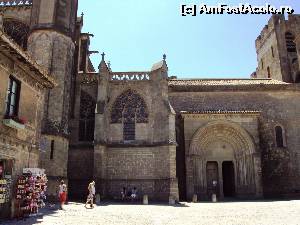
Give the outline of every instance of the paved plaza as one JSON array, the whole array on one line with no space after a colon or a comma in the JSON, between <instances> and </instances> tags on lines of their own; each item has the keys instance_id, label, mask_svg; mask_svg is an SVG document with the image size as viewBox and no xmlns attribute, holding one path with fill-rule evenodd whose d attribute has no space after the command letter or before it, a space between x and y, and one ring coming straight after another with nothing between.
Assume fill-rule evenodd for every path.
<instances>
[{"instance_id":1,"label":"paved plaza","mask_svg":"<svg viewBox=\"0 0 300 225\"><path fill-rule=\"evenodd\" d=\"M105 225L112 224L125 225L129 224L140 225L164 225L168 224L173 225L182 225L186 224L201 225L232 225L300 225L300 200L294 200L292 201L279 201L235 202L211 203L184 203L180 206L156 205L123 204L111 203L103 204L92 209L86 209L82 203L69 203L63 211L46 209L43 216L35 217L30 218L24 221L19 221L15 220L1 223L7 225L31 225L35 224L44 225L60 225L64 224L69 225Z\"/></svg>"}]
</instances>

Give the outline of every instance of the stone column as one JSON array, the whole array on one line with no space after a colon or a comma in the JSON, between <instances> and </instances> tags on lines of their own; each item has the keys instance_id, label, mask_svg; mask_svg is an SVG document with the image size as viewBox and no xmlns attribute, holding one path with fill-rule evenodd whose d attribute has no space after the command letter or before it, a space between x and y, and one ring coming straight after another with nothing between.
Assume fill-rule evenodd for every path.
<instances>
[{"instance_id":1,"label":"stone column","mask_svg":"<svg viewBox=\"0 0 300 225\"><path fill-rule=\"evenodd\" d=\"M295 36L295 41L297 50L298 62L298 68L300 68L300 29L299 27L299 31L296 37ZM298 72L300 72L299 70Z\"/></svg>"},{"instance_id":2,"label":"stone column","mask_svg":"<svg viewBox=\"0 0 300 225\"><path fill-rule=\"evenodd\" d=\"M263 193L262 176L261 159L261 157L259 153L255 153L253 156L254 168L255 184L256 192L256 196L257 198L261 198L263 197Z\"/></svg>"},{"instance_id":3,"label":"stone column","mask_svg":"<svg viewBox=\"0 0 300 225\"><path fill-rule=\"evenodd\" d=\"M193 175L193 158L190 156L186 156L186 188L187 200L191 200L193 196L194 192L194 188Z\"/></svg>"},{"instance_id":4,"label":"stone column","mask_svg":"<svg viewBox=\"0 0 300 225\"><path fill-rule=\"evenodd\" d=\"M219 193L219 198L222 199L224 198L223 187L223 181L222 166L222 162L224 161L218 161L218 173L219 179L218 183Z\"/></svg>"},{"instance_id":5,"label":"stone column","mask_svg":"<svg viewBox=\"0 0 300 225\"><path fill-rule=\"evenodd\" d=\"M4 29L3 28L3 14L4 13L0 12L0 30Z\"/></svg>"}]
</instances>

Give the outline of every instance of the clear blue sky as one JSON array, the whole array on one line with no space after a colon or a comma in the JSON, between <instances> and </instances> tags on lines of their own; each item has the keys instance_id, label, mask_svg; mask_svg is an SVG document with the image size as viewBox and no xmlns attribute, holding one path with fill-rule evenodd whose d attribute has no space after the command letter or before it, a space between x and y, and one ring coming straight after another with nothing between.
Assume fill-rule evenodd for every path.
<instances>
[{"instance_id":1,"label":"clear blue sky","mask_svg":"<svg viewBox=\"0 0 300 225\"><path fill-rule=\"evenodd\" d=\"M169 75L176 75L180 78L249 78L250 74L255 71L257 65L255 47L255 40L271 15L202 15L181 17L180 5L191 3L197 4L204 3L211 5L221 2L230 5L238 5L241 1L234 0L230 1L200 0L202 1L165 0L79 0L79 6L78 15L84 11L84 32L89 32L95 35L91 42L91 49L106 53L106 61L111 61L112 71L145 71L150 70L152 64L162 59L162 55L166 53L169 70ZM267 2L275 6L286 5L292 6L296 13L300 14L300 0L279 1L275 0L264 1L260 0L250 1L245 1L255 5L262 5ZM93 65L97 68L101 58L101 54L92 56Z\"/></svg>"}]
</instances>

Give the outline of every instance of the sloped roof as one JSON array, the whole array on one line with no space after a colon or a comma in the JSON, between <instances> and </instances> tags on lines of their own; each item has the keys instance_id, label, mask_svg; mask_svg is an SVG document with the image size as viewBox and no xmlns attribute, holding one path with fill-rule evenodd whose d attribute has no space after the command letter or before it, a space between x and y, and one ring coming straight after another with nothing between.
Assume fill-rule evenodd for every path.
<instances>
[{"instance_id":1,"label":"sloped roof","mask_svg":"<svg viewBox=\"0 0 300 225\"><path fill-rule=\"evenodd\" d=\"M180 111L181 114L260 114L261 112L262 111L254 110L206 110L196 111L190 110L192 111Z\"/></svg>"},{"instance_id":2,"label":"sloped roof","mask_svg":"<svg viewBox=\"0 0 300 225\"><path fill-rule=\"evenodd\" d=\"M258 85L262 84L267 85L275 85L279 84L283 85L288 83L281 81L270 79L179 79L181 80L176 79L172 80L172 79L168 81L170 87L171 86L223 86L230 85L228 86L237 85L237 86L244 85Z\"/></svg>"},{"instance_id":3,"label":"sloped roof","mask_svg":"<svg viewBox=\"0 0 300 225\"><path fill-rule=\"evenodd\" d=\"M262 91L267 90L278 90L295 89L294 85L282 81L271 79L264 79L256 78L254 79L169 79L168 84L170 91L181 92L186 92L217 91L230 91L245 90L249 91L260 90Z\"/></svg>"}]
</instances>

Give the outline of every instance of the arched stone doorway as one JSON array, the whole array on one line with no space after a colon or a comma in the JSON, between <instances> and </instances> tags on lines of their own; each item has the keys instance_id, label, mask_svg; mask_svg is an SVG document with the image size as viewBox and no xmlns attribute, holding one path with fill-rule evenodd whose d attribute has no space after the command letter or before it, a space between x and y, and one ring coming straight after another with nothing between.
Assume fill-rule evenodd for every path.
<instances>
[{"instance_id":1,"label":"arched stone doorway","mask_svg":"<svg viewBox=\"0 0 300 225\"><path fill-rule=\"evenodd\" d=\"M188 191L198 195L199 199L210 199L212 193L215 192L222 198L227 195L228 196L251 198L262 196L261 171L261 161L259 152L256 148L253 140L246 130L236 123L225 121L215 121L209 123L205 126L198 129L192 138L188 154L190 156L186 163L190 163L189 168L192 168L192 183L188 183Z\"/></svg>"}]
</instances>

